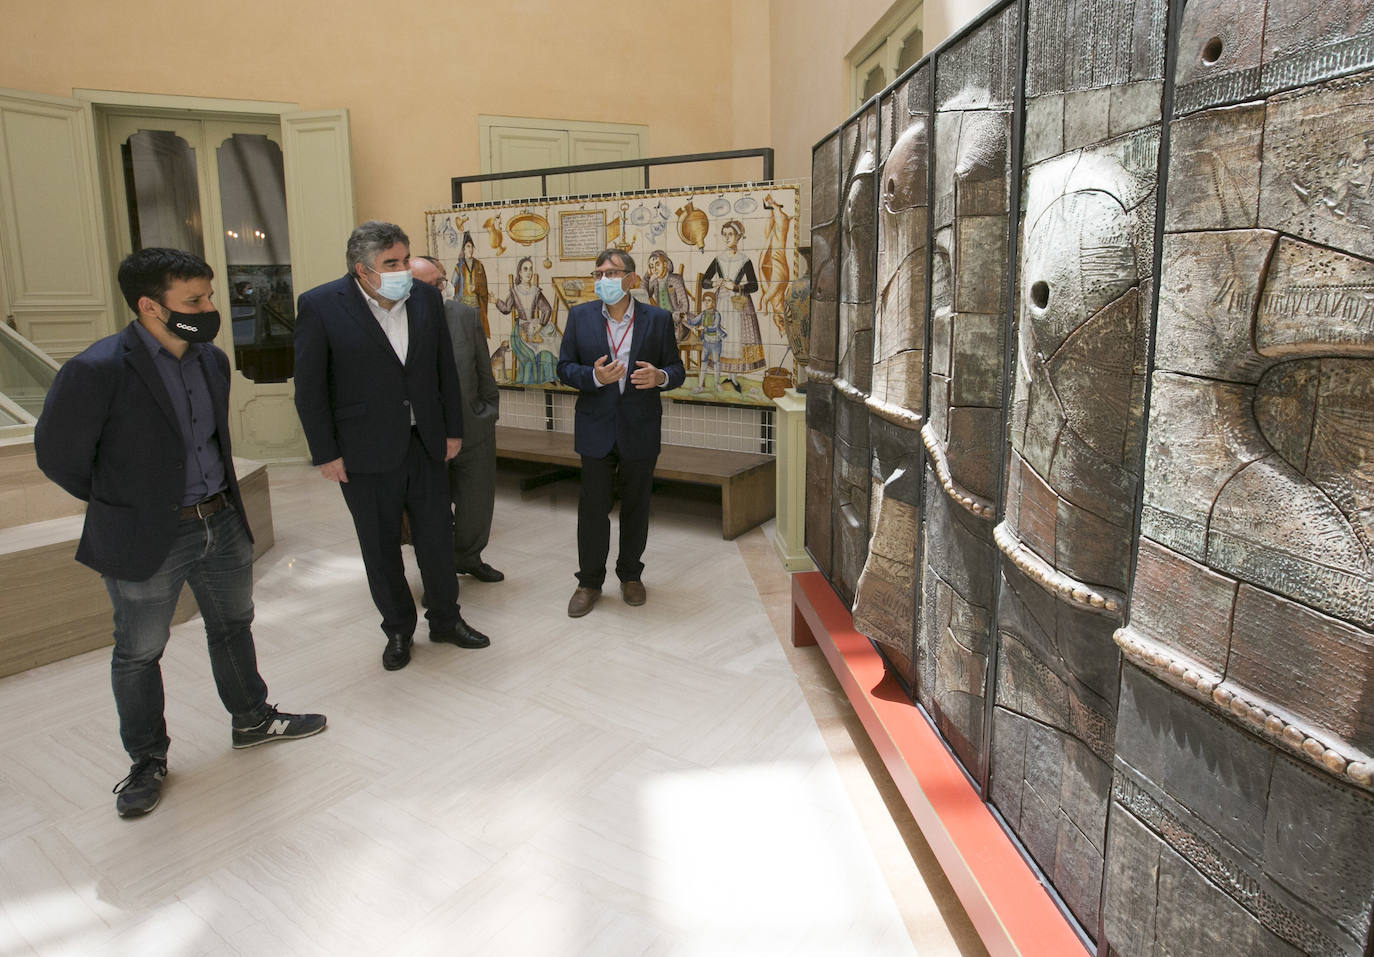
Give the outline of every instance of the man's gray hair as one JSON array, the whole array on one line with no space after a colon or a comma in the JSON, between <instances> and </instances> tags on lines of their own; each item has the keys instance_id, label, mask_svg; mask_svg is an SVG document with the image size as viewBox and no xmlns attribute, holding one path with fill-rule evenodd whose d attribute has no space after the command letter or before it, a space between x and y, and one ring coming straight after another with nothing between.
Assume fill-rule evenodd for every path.
<instances>
[{"instance_id":1,"label":"man's gray hair","mask_svg":"<svg viewBox=\"0 0 1374 957\"><path fill-rule=\"evenodd\" d=\"M625 251L613 247L606 249L599 253L595 261L595 267L599 268L614 257L616 258L627 273L635 272L635 263L633 258Z\"/></svg>"},{"instance_id":2,"label":"man's gray hair","mask_svg":"<svg viewBox=\"0 0 1374 957\"><path fill-rule=\"evenodd\" d=\"M377 255L397 243L402 243L409 249L410 243L407 235L398 225L373 220L362 223L353 230L347 242L346 253L347 268L350 275L354 274L356 264L360 263L370 269Z\"/></svg>"}]
</instances>

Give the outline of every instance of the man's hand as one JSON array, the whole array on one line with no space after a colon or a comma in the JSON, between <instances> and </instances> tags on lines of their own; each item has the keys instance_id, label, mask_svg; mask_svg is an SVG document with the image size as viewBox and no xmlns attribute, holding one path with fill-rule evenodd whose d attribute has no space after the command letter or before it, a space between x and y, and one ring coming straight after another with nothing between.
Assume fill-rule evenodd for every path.
<instances>
[{"instance_id":1,"label":"man's hand","mask_svg":"<svg viewBox=\"0 0 1374 957\"><path fill-rule=\"evenodd\" d=\"M446 445L445 462L449 461L455 458L461 450L462 442L462 438L446 438Z\"/></svg>"},{"instance_id":2,"label":"man's hand","mask_svg":"<svg viewBox=\"0 0 1374 957\"><path fill-rule=\"evenodd\" d=\"M662 383L660 376L660 370L648 362L641 360L636 365L636 370L631 376L631 382L636 388L645 389L659 388Z\"/></svg>"},{"instance_id":3,"label":"man's hand","mask_svg":"<svg viewBox=\"0 0 1374 957\"><path fill-rule=\"evenodd\" d=\"M348 481L343 458L341 457L330 462L325 463L319 467L322 477L328 480L336 482L345 483Z\"/></svg>"},{"instance_id":4,"label":"man's hand","mask_svg":"<svg viewBox=\"0 0 1374 957\"><path fill-rule=\"evenodd\" d=\"M612 362L608 356L600 356L593 365L594 378L598 384L603 385L618 381L624 377L626 370L625 364L618 359Z\"/></svg>"}]
</instances>

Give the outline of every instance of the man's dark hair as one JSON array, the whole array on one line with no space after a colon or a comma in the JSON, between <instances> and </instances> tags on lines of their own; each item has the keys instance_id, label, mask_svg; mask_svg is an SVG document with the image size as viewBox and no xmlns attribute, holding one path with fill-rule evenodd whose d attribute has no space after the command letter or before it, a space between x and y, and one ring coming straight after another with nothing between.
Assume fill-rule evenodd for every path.
<instances>
[{"instance_id":1,"label":"man's dark hair","mask_svg":"<svg viewBox=\"0 0 1374 957\"><path fill-rule=\"evenodd\" d=\"M367 221L355 227L348 240L346 250L347 269L350 275L354 274L356 264L361 263L369 269L378 254L401 242L409 249L410 243L407 235L398 225L379 221Z\"/></svg>"},{"instance_id":2,"label":"man's dark hair","mask_svg":"<svg viewBox=\"0 0 1374 957\"><path fill-rule=\"evenodd\" d=\"M595 261L595 267L600 267L613 258L618 260L621 268L630 273L635 272L635 263L633 258L626 252L616 248L608 248L599 253Z\"/></svg>"},{"instance_id":3,"label":"man's dark hair","mask_svg":"<svg viewBox=\"0 0 1374 957\"><path fill-rule=\"evenodd\" d=\"M201 257L185 251L161 247L149 247L130 254L118 266L118 283L125 300L132 310L137 314L139 298L146 296L159 303L173 281L197 278L213 279L214 271Z\"/></svg>"}]
</instances>

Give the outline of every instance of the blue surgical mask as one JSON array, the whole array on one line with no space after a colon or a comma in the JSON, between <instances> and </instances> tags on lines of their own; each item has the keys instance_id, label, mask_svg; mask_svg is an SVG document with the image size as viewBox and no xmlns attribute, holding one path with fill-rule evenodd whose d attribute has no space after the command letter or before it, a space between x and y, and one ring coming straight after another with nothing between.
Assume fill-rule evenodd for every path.
<instances>
[{"instance_id":1,"label":"blue surgical mask","mask_svg":"<svg viewBox=\"0 0 1374 957\"><path fill-rule=\"evenodd\" d=\"M380 278L377 290L379 296L394 302L401 300L409 293L413 280L410 270L402 270L383 273L371 268L371 271Z\"/></svg>"},{"instance_id":2,"label":"blue surgical mask","mask_svg":"<svg viewBox=\"0 0 1374 957\"><path fill-rule=\"evenodd\" d=\"M611 278L603 277L596 280L594 289L597 297L607 305L613 305L625 296L621 278Z\"/></svg>"}]
</instances>

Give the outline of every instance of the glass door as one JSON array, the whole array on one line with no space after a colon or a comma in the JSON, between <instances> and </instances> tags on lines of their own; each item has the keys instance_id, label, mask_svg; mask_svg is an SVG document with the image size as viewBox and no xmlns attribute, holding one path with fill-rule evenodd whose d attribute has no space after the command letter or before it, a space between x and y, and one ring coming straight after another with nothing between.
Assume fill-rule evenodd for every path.
<instances>
[{"instance_id":1,"label":"glass door","mask_svg":"<svg viewBox=\"0 0 1374 957\"><path fill-rule=\"evenodd\" d=\"M179 247L203 256L215 271L215 295L224 323L216 343L229 354L234 371L230 397L231 430L236 454L259 459L300 458L307 450L292 401L293 347L295 291L292 276L280 126L278 121L210 115L110 112L106 117L106 140L119 257L152 245Z\"/></svg>"}]
</instances>

